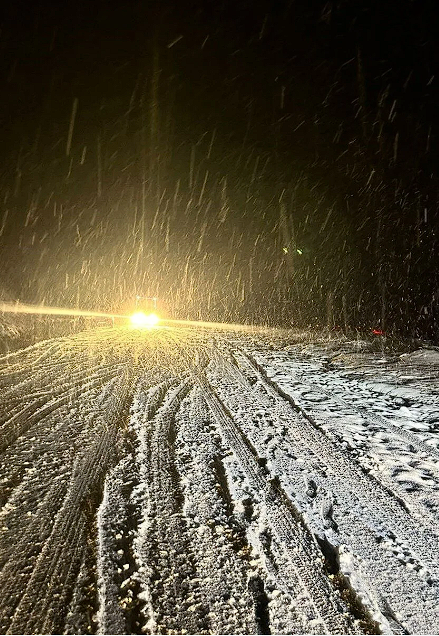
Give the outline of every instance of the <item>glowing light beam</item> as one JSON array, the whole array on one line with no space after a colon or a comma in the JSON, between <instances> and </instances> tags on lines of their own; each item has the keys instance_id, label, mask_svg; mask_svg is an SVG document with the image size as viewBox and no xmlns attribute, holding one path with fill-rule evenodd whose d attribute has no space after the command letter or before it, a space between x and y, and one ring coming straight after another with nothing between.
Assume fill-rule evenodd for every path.
<instances>
[{"instance_id":1,"label":"glowing light beam","mask_svg":"<svg viewBox=\"0 0 439 636\"><path fill-rule=\"evenodd\" d=\"M136 319L133 320L133 315L126 315L92 311L78 309L64 308L41 305L31 305L19 303L0 302L0 313L25 314L43 315L104 318L113 319L118 318L130 321L131 325L135 324ZM142 314L150 321L147 326L157 326L158 324L169 327L187 327L244 332L261 333L281 332L282 330L278 328L269 328L255 325L198 321L157 318L159 317L155 314L149 314L155 318L148 317L148 315ZM136 312L139 314L144 312Z\"/></svg>"},{"instance_id":2,"label":"glowing light beam","mask_svg":"<svg viewBox=\"0 0 439 636\"><path fill-rule=\"evenodd\" d=\"M165 325L174 326L203 328L207 329L237 331L255 332L266 332L279 331L277 328L269 328L261 326L230 323L209 322L201 321L180 320L174 319L164 319L160 321Z\"/></svg>"},{"instance_id":3,"label":"glowing light beam","mask_svg":"<svg viewBox=\"0 0 439 636\"><path fill-rule=\"evenodd\" d=\"M42 305L32 305L17 303L10 303L0 302L0 313L24 314L45 315L88 317L99 317L112 319L117 318L128 319L129 315L123 315L77 309L54 307Z\"/></svg>"}]
</instances>

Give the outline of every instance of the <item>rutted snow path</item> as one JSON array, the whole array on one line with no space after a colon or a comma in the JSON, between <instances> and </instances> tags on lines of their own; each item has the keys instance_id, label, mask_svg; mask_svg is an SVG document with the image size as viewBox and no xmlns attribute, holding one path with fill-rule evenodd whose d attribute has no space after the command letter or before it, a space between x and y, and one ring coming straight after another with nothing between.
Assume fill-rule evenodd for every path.
<instances>
[{"instance_id":1,"label":"rutted snow path","mask_svg":"<svg viewBox=\"0 0 439 636\"><path fill-rule=\"evenodd\" d=\"M45 342L0 359L0 633L236 633L403 633L438 633L439 624L439 355L435 350L393 357L356 351L356 344L290 345L286 339L192 330L162 328L145 331L125 329L99 330Z\"/></svg>"}]
</instances>

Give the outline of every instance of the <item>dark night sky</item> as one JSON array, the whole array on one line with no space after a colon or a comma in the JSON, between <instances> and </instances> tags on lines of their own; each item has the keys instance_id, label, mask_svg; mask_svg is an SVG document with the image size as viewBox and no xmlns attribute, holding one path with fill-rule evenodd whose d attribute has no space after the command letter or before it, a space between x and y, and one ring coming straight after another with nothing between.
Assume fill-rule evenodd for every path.
<instances>
[{"instance_id":1,"label":"dark night sky","mask_svg":"<svg viewBox=\"0 0 439 636\"><path fill-rule=\"evenodd\" d=\"M434 2L401 0L277 1L270 0L207 2L40 2L11 2L5 6L0 39L1 127L0 292L9 299L111 309L129 304L135 293L158 294L172 315L301 325L382 326L412 335L439 337L438 214L438 20ZM70 144L69 127L74 109L76 113Z\"/></svg>"}]
</instances>

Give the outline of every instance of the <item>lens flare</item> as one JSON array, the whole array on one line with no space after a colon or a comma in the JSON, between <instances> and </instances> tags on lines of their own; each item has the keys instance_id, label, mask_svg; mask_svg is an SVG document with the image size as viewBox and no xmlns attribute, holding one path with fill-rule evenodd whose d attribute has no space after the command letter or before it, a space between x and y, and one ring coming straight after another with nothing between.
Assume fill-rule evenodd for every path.
<instances>
[{"instance_id":1,"label":"lens flare","mask_svg":"<svg viewBox=\"0 0 439 636\"><path fill-rule=\"evenodd\" d=\"M159 317L155 313L146 314L143 312L137 312L132 315L130 319L133 326L137 328L148 328L156 326L159 322Z\"/></svg>"}]
</instances>

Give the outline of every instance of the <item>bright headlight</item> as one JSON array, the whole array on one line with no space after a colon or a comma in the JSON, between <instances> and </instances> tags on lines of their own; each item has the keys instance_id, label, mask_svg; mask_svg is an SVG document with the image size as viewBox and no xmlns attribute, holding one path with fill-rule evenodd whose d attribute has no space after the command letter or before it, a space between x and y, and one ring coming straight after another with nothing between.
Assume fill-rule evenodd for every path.
<instances>
[{"instance_id":1,"label":"bright headlight","mask_svg":"<svg viewBox=\"0 0 439 636\"><path fill-rule=\"evenodd\" d=\"M160 319L157 315L153 313L149 314L145 314L144 312L137 312L131 316L131 323L134 327L141 328L145 328L152 327L157 325Z\"/></svg>"}]
</instances>

